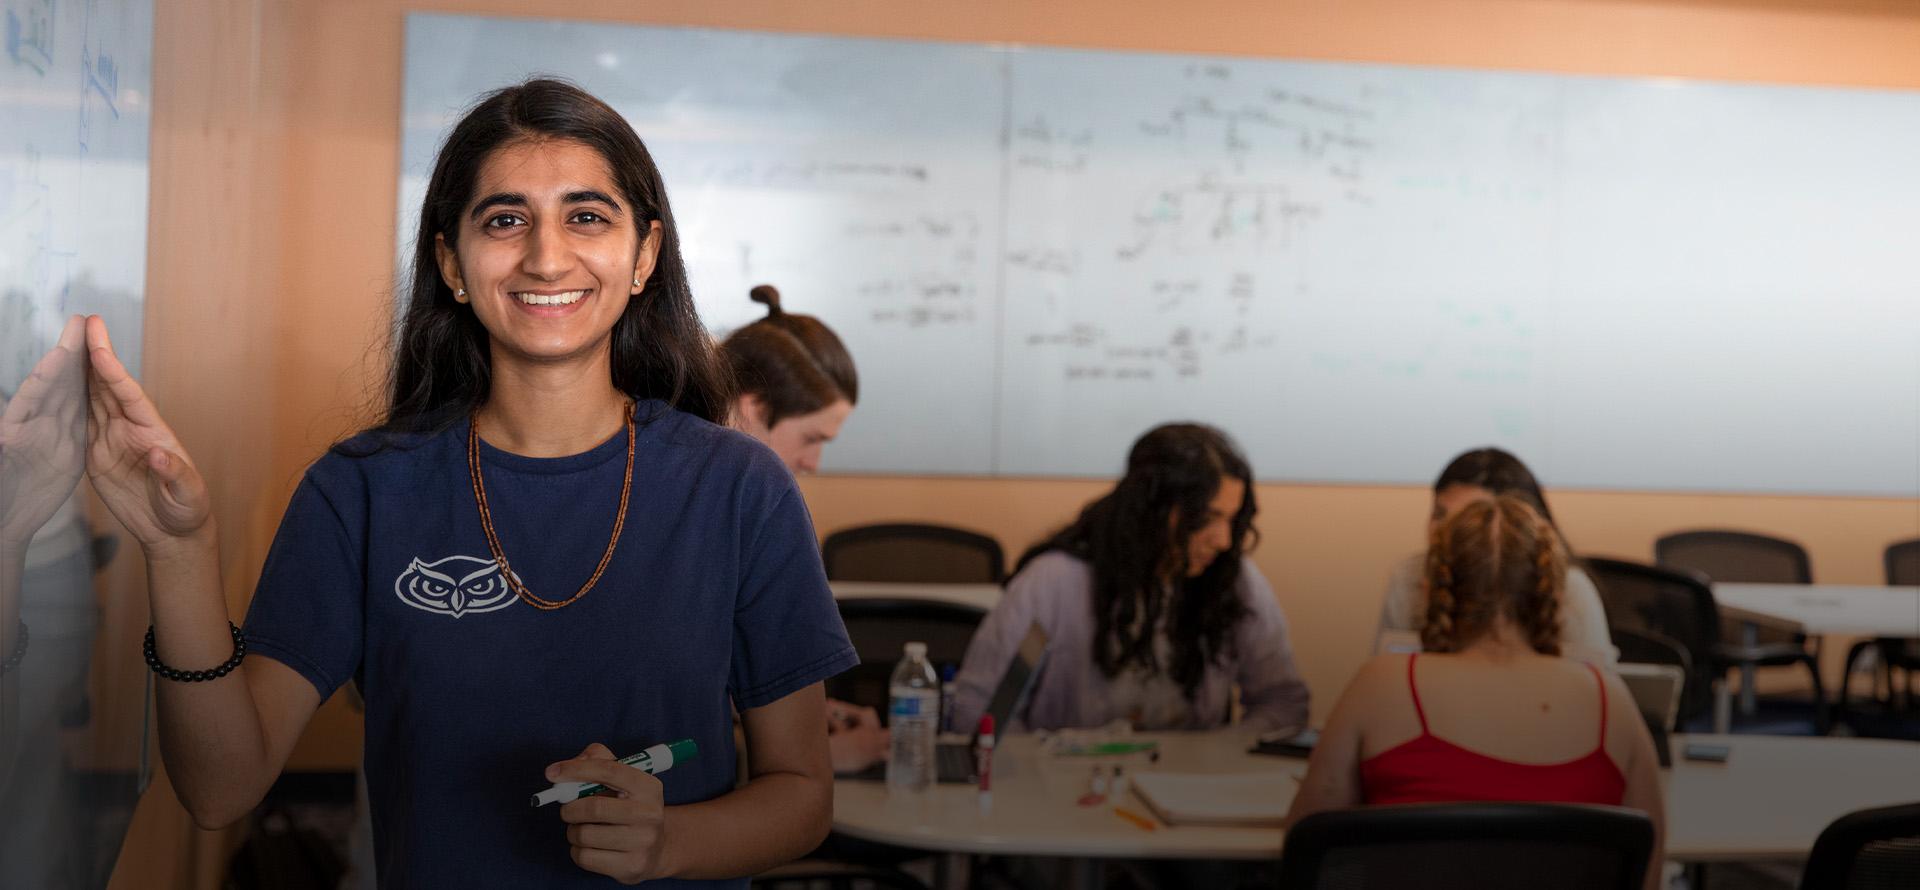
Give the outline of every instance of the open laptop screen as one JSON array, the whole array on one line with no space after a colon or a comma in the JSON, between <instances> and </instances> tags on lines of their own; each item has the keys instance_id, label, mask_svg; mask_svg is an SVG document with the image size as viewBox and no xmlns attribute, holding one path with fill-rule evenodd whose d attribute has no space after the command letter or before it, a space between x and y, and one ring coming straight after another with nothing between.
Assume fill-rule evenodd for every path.
<instances>
[{"instance_id":1,"label":"open laptop screen","mask_svg":"<svg viewBox=\"0 0 1920 890\"><path fill-rule=\"evenodd\" d=\"M1013 719L1018 718L1024 730L1026 710L1035 683L1044 665L1049 637L1039 623L1034 623L1014 654L988 702L987 713L993 715L997 734L1006 734L1015 729ZM976 727L952 727L957 731L965 731L972 736Z\"/></svg>"}]
</instances>

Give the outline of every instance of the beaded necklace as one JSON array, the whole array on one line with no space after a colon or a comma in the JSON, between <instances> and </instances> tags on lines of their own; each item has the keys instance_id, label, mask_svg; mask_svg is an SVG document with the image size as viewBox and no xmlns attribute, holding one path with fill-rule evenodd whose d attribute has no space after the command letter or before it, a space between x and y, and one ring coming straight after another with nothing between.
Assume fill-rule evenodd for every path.
<instances>
[{"instance_id":1,"label":"beaded necklace","mask_svg":"<svg viewBox=\"0 0 1920 890\"><path fill-rule=\"evenodd\" d=\"M626 467L618 510L609 543L592 575L578 591L564 600L546 600L532 593L509 568L508 562L492 522L481 470L477 413L471 421L468 442L468 460L472 485L488 546L506 584L521 600L538 609L550 611L565 607L582 598L599 580L609 564L622 531L628 506L634 467L636 434L633 403L629 402L624 410L624 421L627 437Z\"/></svg>"}]
</instances>

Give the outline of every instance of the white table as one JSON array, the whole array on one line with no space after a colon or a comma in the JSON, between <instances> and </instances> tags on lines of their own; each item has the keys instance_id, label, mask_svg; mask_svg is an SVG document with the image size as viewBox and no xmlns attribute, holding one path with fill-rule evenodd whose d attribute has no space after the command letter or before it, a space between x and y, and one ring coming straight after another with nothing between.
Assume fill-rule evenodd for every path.
<instances>
[{"instance_id":1,"label":"white table","mask_svg":"<svg viewBox=\"0 0 1920 890\"><path fill-rule=\"evenodd\" d=\"M973 786L940 785L919 799L890 797L883 782L844 780L835 783L834 830L852 837L938 852L1073 857L1083 863L1076 876L1081 887L1098 886L1099 860L1107 858L1270 859L1279 856L1285 832L1276 827L1160 827L1147 832L1114 815L1109 807L1079 807L1075 801L1085 788L1090 761L1084 758L1048 758L1030 735L1006 739L996 757L992 807L984 810ZM1920 743L1850 738L1676 735L1674 768L1662 772L1668 807L1667 857L1676 861L1703 862L1803 857L1826 825L1848 811L1920 800ZM1156 766L1129 760L1129 770L1231 773L1262 771L1304 772L1305 760L1246 754L1252 737L1240 731L1157 735L1163 755ZM1679 755L1688 740L1730 744L1734 750L1725 764L1686 761ZM1133 799L1128 808L1146 814L1146 807Z\"/></svg>"},{"instance_id":2,"label":"white table","mask_svg":"<svg viewBox=\"0 0 1920 890\"><path fill-rule=\"evenodd\" d=\"M1098 888L1102 858L1199 859L1272 859L1279 855L1282 833L1278 828L1178 827L1162 824L1147 832L1116 815L1110 806L1082 807L1075 802L1086 790L1092 764L1123 764L1129 772L1151 769L1193 773L1304 772L1304 760L1250 755L1253 732L1229 731L1214 733L1172 733L1143 736L1161 741L1159 763L1151 765L1141 756L1118 758L1050 757L1040 752L1036 736L1023 735L1004 738L994 760L991 808L982 808L979 792L973 785L940 785L919 798L892 798L883 782L846 780L835 782L834 830L855 838L948 853L1069 857L1076 860L1074 884L1081 888ZM1150 814L1145 804L1130 796L1124 804L1131 812Z\"/></svg>"},{"instance_id":3,"label":"white table","mask_svg":"<svg viewBox=\"0 0 1920 890\"><path fill-rule=\"evenodd\" d=\"M1750 648L1757 643L1758 628L1762 625L1813 636L1834 635L1885 637L1920 637L1920 587L1733 583L1714 583L1711 589L1722 616L1742 622L1742 644ZM1754 712L1754 665L1741 666L1740 706L1743 715ZM1716 697L1715 729L1725 732L1730 722L1727 692L1723 683Z\"/></svg>"},{"instance_id":4,"label":"white table","mask_svg":"<svg viewBox=\"0 0 1920 890\"><path fill-rule=\"evenodd\" d=\"M1673 738L1674 767L1663 773L1668 812L1667 857L1688 862L1797 858L1804 857L1821 831L1836 818L1857 809L1920 802L1920 743L1878 739L1744 735L1678 735ZM1725 765L1686 761L1679 755L1687 741L1729 744L1733 750Z\"/></svg>"},{"instance_id":5,"label":"white table","mask_svg":"<svg viewBox=\"0 0 1920 890\"><path fill-rule=\"evenodd\" d=\"M912 599L936 601L978 608L983 611L989 611L1000 601L1003 591L999 585L984 584L896 583L890 582L856 582L836 581L829 584L836 600L849 599Z\"/></svg>"}]
</instances>

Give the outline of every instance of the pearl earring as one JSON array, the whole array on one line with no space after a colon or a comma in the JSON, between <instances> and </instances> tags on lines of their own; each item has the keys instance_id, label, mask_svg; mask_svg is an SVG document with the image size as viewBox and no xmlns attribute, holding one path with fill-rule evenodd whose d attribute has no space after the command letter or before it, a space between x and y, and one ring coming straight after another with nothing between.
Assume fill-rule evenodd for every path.
<instances>
[{"instance_id":1,"label":"pearl earring","mask_svg":"<svg viewBox=\"0 0 1920 890\"><path fill-rule=\"evenodd\" d=\"M638 287L642 286L642 282L637 278L635 278L632 283L634 287Z\"/></svg>"},{"instance_id":2,"label":"pearl earring","mask_svg":"<svg viewBox=\"0 0 1920 890\"><path fill-rule=\"evenodd\" d=\"M456 290L455 294L456 298L463 297L466 295L466 291L462 288Z\"/></svg>"}]
</instances>

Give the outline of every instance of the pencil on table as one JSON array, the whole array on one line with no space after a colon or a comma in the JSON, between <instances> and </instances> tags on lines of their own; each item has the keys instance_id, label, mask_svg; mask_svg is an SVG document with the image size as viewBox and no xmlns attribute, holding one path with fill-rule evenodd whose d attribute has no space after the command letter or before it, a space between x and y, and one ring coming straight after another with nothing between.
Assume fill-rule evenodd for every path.
<instances>
[{"instance_id":1,"label":"pencil on table","mask_svg":"<svg viewBox=\"0 0 1920 890\"><path fill-rule=\"evenodd\" d=\"M1157 825L1150 819L1123 807L1115 807L1113 811L1115 815L1146 831L1153 831L1157 829Z\"/></svg>"}]
</instances>

